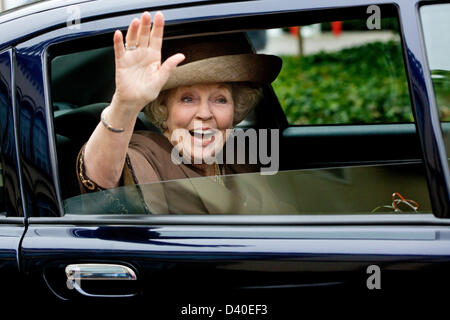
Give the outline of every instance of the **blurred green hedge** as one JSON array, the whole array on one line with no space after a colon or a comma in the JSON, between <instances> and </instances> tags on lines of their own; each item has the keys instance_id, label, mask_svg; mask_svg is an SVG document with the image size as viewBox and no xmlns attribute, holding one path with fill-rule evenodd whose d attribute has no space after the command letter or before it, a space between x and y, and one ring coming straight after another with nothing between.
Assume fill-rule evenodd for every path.
<instances>
[{"instance_id":1,"label":"blurred green hedge","mask_svg":"<svg viewBox=\"0 0 450 320\"><path fill-rule=\"evenodd\" d=\"M327 53L323 52L316 54L302 57L292 56L282 56L283 68L273 86L290 124L326 124L412 122L413 118L400 43L396 40L387 42L376 42L335 52Z\"/></svg>"}]
</instances>

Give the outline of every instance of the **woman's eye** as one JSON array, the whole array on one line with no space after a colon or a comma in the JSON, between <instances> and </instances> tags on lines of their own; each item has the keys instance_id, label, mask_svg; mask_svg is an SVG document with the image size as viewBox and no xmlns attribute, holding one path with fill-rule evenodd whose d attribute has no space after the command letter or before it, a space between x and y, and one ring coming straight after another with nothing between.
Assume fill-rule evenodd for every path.
<instances>
[{"instance_id":1,"label":"woman's eye","mask_svg":"<svg viewBox=\"0 0 450 320\"><path fill-rule=\"evenodd\" d=\"M188 96L184 96L186 97L182 97L181 100L183 103L189 103L193 101L192 97Z\"/></svg>"},{"instance_id":2,"label":"woman's eye","mask_svg":"<svg viewBox=\"0 0 450 320\"><path fill-rule=\"evenodd\" d=\"M216 99L216 102L219 103L223 104L227 103L227 99L224 97L220 97Z\"/></svg>"}]
</instances>

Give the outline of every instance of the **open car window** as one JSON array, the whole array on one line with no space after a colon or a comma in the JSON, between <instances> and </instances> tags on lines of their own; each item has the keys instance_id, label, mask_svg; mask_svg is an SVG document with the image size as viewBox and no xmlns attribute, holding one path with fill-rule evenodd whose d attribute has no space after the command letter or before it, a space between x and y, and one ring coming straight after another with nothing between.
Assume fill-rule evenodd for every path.
<instances>
[{"instance_id":1,"label":"open car window","mask_svg":"<svg viewBox=\"0 0 450 320\"><path fill-rule=\"evenodd\" d=\"M114 91L114 53L111 46L100 46L93 40L87 39L79 52L66 44L67 51L53 47L50 65L55 135L65 214L343 214L400 212L431 213L431 209L419 142L414 124L401 40L398 15L395 6L384 6L380 21L365 9L360 11L360 16L334 21L317 14L299 28L294 15L276 26L243 28L257 53L278 55L283 61L282 71L273 84L263 88L264 98L238 127L248 133L265 131L271 145L265 150L270 158L269 167L276 162L273 174L252 173L223 176L223 185L209 177L166 181L147 184L121 186L110 190L80 195L75 169L76 156L99 122L101 111L108 106ZM135 130L159 131L141 112L137 120ZM221 32L232 33L236 31L227 29ZM262 141L258 135L257 145ZM183 34L187 39L192 35Z\"/></svg>"}]
</instances>

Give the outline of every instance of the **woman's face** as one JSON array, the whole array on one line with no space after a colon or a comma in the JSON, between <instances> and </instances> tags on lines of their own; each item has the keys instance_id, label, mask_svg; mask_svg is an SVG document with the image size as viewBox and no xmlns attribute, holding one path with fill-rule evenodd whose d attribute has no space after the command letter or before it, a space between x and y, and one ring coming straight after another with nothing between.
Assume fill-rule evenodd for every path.
<instances>
[{"instance_id":1,"label":"woman's face","mask_svg":"<svg viewBox=\"0 0 450 320\"><path fill-rule=\"evenodd\" d=\"M211 163L214 158L222 148L227 138L227 129L231 129L233 124L234 106L231 89L230 85L220 84L203 84L179 87L171 91L167 99L168 117L166 123L167 129L164 133L178 150L183 157L196 164L205 163Z\"/></svg>"}]
</instances>

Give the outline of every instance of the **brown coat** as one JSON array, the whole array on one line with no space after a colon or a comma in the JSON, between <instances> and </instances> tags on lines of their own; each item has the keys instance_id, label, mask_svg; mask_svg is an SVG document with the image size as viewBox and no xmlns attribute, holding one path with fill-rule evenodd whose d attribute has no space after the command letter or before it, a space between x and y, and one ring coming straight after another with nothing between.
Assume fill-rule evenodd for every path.
<instances>
[{"instance_id":1,"label":"brown coat","mask_svg":"<svg viewBox=\"0 0 450 320\"><path fill-rule=\"evenodd\" d=\"M129 145L128 156L138 184L142 184L157 181L165 181L179 179L202 177L201 171L197 168L191 165L182 163L178 165L172 162L171 157L173 146L164 135L148 131L138 131L133 135ZM232 174L254 172L258 171L258 165L230 165L224 164L225 174ZM150 170L148 170L150 165L157 175L156 179L151 175L147 174Z\"/></svg>"}]
</instances>

